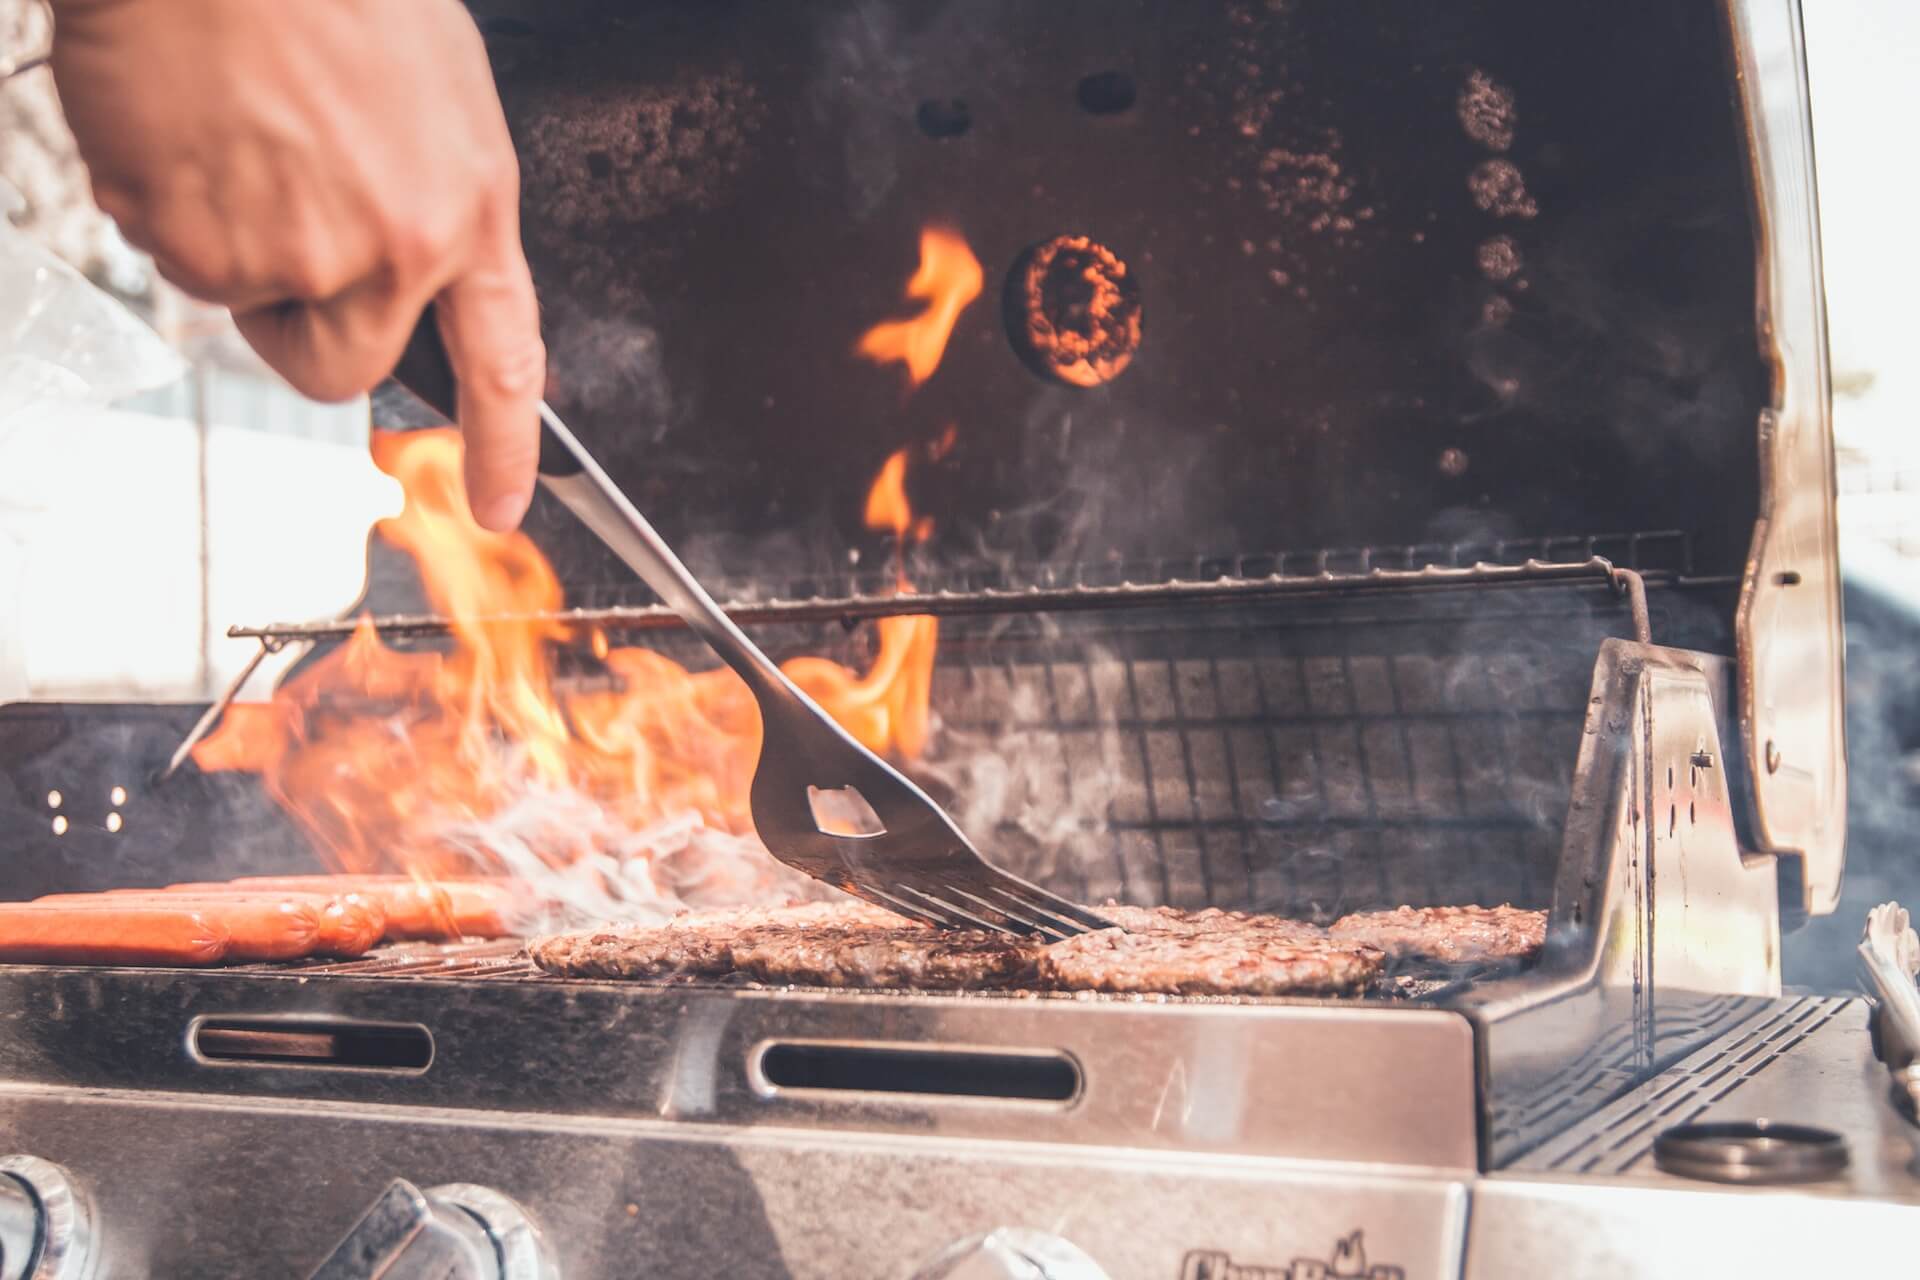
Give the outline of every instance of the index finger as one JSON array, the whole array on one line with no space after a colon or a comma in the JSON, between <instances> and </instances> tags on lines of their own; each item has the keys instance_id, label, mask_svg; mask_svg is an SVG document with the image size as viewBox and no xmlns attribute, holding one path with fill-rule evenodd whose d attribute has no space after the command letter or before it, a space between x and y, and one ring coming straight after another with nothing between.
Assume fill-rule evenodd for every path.
<instances>
[{"instance_id":1,"label":"index finger","mask_svg":"<svg viewBox=\"0 0 1920 1280\"><path fill-rule=\"evenodd\" d=\"M440 293L436 308L438 324L458 385L457 419L465 442L465 477L469 506L478 524L501 533L516 528L529 506L536 477L539 435L538 405L545 389L545 350L539 331L537 303L528 266L514 232L486 236L476 260Z\"/></svg>"}]
</instances>

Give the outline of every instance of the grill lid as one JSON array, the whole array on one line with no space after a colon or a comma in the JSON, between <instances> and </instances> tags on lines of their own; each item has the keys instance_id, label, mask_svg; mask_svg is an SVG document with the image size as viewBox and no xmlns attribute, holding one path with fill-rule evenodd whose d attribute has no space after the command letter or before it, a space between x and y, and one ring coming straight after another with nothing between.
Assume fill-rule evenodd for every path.
<instances>
[{"instance_id":1,"label":"grill lid","mask_svg":"<svg viewBox=\"0 0 1920 1280\"><path fill-rule=\"evenodd\" d=\"M845 568L848 549L877 540L859 525L861 492L882 457L957 428L955 448L911 473L916 509L934 517L939 565L1182 560L1233 553L1685 529L1701 574L1738 574L1757 510L1756 418L1768 392L1754 327L1755 251L1744 140L1719 6L1644 0L1585 13L1509 0L1439 6L1131 3L783 5L477 1L524 166L526 233L545 312L558 407L700 573L774 584ZM1036 375L1003 303L1041 243L1083 235L1123 259L1138 291L1142 340L1121 373L1091 389ZM929 225L957 232L983 266L984 291L962 312L942 364L910 397L902 368L855 355L863 331L918 307L902 298ZM625 575L553 510L534 521L581 604L634 599Z\"/></svg>"}]
</instances>

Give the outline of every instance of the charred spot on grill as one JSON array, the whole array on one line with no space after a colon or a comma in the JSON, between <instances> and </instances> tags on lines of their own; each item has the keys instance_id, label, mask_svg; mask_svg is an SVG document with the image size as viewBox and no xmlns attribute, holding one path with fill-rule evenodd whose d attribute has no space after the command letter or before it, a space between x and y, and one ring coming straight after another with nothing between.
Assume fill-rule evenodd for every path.
<instances>
[{"instance_id":1,"label":"charred spot on grill","mask_svg":"<svg viewBox=\"0 0 1920 1280\"><path fill-rule=\"evenodd\" d=\"M1142 304L1138 282L1126 263L1109 248L1085 236L1057 236L1030 247L1018 257L1009 272L1003 294L1003 313L1011 344L1023 362L1039 376L1066 385L1089 389L1113 380L1129 366L1142 338Z\"/></svg>"},{"instance_id":2,"label":"charred spot on grill","mask_svg":"<svg viewBox=\"0 0 1920 1280\"><path fill-rule=\"evenodd\" d=\"M971 113L965 101L958 99L928 99L921 102L916 111L916 123L923 133L935 139L949 139L964 135L971 128Z\"/></svg>"},{"instance_id":3,"label":"charred spot on grill","mask_svg":"<svg viewBox=\"0 0 1920 1280\"><path fill-rule=\"evenodd\" d=\"M1121 71L1109 70L1086 76L1080 80L1076 89L1076 98L1080 106L1090 114L1107 115L1123 113L1135 104L1137 93L1132 77Z\"/></svg>"}]
</instances>

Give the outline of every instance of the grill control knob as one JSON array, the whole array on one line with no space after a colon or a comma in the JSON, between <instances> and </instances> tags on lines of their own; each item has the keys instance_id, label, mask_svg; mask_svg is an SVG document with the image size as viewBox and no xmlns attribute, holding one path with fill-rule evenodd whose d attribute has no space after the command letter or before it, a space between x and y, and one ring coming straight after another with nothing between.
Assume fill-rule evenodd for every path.
<instances>
[{"instance_id":1,"label":"grill control knob","mask_svg":"<svg viewBox=\"0 0 1920 1280\"><path fill-rule=\"evenodd\" d=\"M90 1272L94 1242L91 1208L66 1169L29 1155L0 1156L0 1280L80 1280Z\"/></svg>"},{"instance_id":2,"label":"grill control knob","mask_svg":"<svg viewBox=\"0 0 1920 1280\"><path fill-rule=\"evenodd\" d=\"M488 1188L467 1184L451 1184L422 1191L405 1179L395 1179L313 1273L309 1280L559 1280L558 1268L537 1226L513 1200Z\"/></svg>"},{"instance_id":3,"label":"grill control knob","mask_svg":"<svg viewBox=\"0 0 1920 1280\"><path fill-rule=\"evenodd\" d=\"M1107 1274L1086 1254L1064 1239L1043 1232L1005 1228L954 1243L913 1274L912 1280L1109 1280Z\"/></svg>"}]
</instances>

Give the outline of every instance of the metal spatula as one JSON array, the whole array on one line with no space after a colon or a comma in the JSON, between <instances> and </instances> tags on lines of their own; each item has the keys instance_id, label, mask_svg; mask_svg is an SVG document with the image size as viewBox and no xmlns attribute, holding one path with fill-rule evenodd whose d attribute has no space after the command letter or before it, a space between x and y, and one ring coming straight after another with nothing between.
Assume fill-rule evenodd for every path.
<instances>
[{"instance_id":1,"label":"metal spatula","mask_svg":"<svg viewBox=\"0 0 1920 1280\"><path fill-rule=\"evenodd\" d=\"M569 509L670 606L743 679L759 706L765 731L751 791L751 814L761 842L782 862L867 901L933 925L1058 938L1113 926L1098 915L988 864L944 811L916 785L858 743L792 682L724 613L551 409L542 401L539 483ZM394 372L395 381L451 421L456 409L455 379L430 308Z\"/></svg>"}]
</instances>

